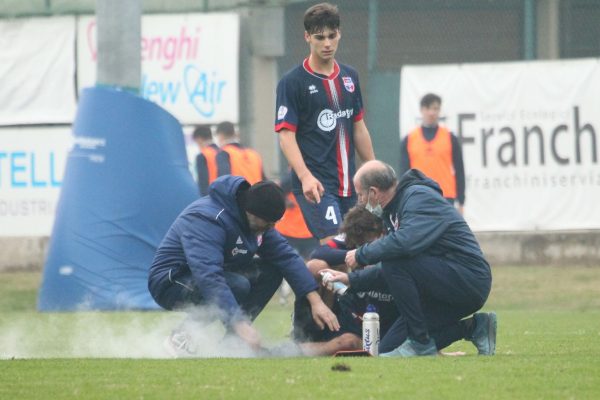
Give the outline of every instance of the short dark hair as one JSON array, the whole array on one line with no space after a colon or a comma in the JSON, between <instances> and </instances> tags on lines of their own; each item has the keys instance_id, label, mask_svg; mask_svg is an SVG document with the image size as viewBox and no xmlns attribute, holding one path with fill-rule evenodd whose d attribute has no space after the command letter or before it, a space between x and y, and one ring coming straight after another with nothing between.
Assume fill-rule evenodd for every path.
<instances>
[{"instance_id":1,"label":"short dark hair","mask_svg":"<svg viewBox=\"0 0 600 400\"><path fill-rule=\"evenodd\" d=\"M389 189L393 187L397 182L396 174L393 168L388 164L382 162L383 168L374 168L370 170L366 171L360 175L360 180L361 186L364 190L373 187L377 188L384 191Z\"/></svg>"},{"instance_id":2,"label":"short dark hair","mask_svg":"<svg viewBox=\"0 0 600 400\"><path fill-rule=\"evenodd\" d=\"M442 104L442 100L440 96L433 93L429 93L422 97L422 98L420 102L420 106L421 108L425 107L427 108L431 106L434 103Z\"/></svg>"},{"instance_id":3,"label":"short dark hair","mask_svg":"<svg viewBox=\"0 0 600 400\"><path fill-rule=\"evenodd\" d=\"M346 213L341 229L341 232L345 234L345 243L348 248L355 248L360 246L379 237L384 231L383 222L381 219L370 212L363 206L355 206Z\"/></svg>"},{"instance_id":4,"label":"short dark hair","mask_svg":"<svg viewBox=\"0 0 600 400\"><path fill-rule=\"evenodd\" d=\"M194 139L200 138L203 139L207 140L212 139L212 134L211 127L208 125L198 125L194 130L192 135Z\"/></svg>"},{"instance_id":5,"label":"short dark hair","mask_svg":"<svg viewBox=\"0 0 600 400\"><path fill-rule=\"evenodd\" d=\"M235 129L234 124L228 121L225 121L218 124L216 129L216 133L219 134L223 134L228 137L234 136L235 132Z\"/></svg>"},{"instance_id":6,"label":"short dark hair","mask_svg":"<svg viewBox=\"0 0 600 400\"><path fill-rule=\"evenodd\" d=\"M332 30L337 30L340 26L340 17L338 7L329 3L325 2L313 6L307 9L304 15L304 28L310 35L324 30L324 28L328 28Z\"/></svg>"}]
</instances>

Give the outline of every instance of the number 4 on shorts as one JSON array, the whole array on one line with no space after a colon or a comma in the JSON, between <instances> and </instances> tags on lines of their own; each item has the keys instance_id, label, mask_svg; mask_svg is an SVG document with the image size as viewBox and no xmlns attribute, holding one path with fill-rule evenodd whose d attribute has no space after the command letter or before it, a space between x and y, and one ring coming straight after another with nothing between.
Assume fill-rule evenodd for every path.
<instances>
[{"instance_id":1,"label":"number 4 on shorts","mask_svg":"<svg viewBox=\"0 0 600 400\"><path fill-rule=\"evenodd\" d=\"M328 206L327 211L326 209L325 219L333 222L334 225L338 225L337 217L333 206Z\"/></svg>"}]
</instances>

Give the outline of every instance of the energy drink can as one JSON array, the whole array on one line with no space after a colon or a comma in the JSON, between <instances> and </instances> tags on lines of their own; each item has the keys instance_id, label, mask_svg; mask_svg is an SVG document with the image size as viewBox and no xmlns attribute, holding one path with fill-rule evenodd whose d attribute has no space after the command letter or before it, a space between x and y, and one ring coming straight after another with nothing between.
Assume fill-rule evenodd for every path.
<instances>
[{"instance_id":1,"label":"energy drink can","mask_svg":"<svg viewBox=\"0 0 600 400\"><path fill-rule=\"evenodd\" d=\"M348 288L349 287L344 284L336 281L332 283L332 280L333 276L328 272L322 272L321 274L323 283L327 288L340 295L344 295Z\"/></svg>"}]
</instances>

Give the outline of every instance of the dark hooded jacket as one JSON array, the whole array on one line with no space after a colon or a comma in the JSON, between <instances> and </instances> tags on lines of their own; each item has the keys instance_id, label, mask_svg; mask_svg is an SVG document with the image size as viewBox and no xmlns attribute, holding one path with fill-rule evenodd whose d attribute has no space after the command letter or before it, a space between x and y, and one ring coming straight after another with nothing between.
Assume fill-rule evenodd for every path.
<instances>
[{"instance_id":1,"label":"dark hooded jacket","mask_svg":"<svg viewBox=\"0 0 600 400\"><path fill-rule=\"evenodd\" d=\"M217 305L224 313L224 323L239 313L239 306L224 277L223 270L238 271L249 265L256 253L264 261L276 266L295 292L297 297L301 297L312 291L317 289L317 284L299 255L275 229L270 229L258 237L250 231L245 214L239 208L236 195L239 189L245 190L251 185L241 177L226 175L215 180L209 187L209 194L192 203L177 217L158 248L153 262L150 268L149 289L155 298L160 297L160 292L165 289L169 274L176 275L190 271L196 287L207 301Z\"/></svg>"},{"instance_id":2,"label":"dark hooded jacket","mask_svg":"<svg viewBox=\"0 0 600 400\"><path fill-rule=\"evenodd\" d=\"M491 279L490 267L485 258L474 235L465 221L455 208L442 197L442 192L438 184L416 169L411 169L402 176L396 190L395 196L385 208L382 217L389 234L380 239L360 247L356 253L356 261L362 265L374 264L378 262L396 260L400 263L402 258L407 258L423 255L433 256L444 260L450 268L459 269L468 268L487 282Z\"/></svg>"}]
</instances>

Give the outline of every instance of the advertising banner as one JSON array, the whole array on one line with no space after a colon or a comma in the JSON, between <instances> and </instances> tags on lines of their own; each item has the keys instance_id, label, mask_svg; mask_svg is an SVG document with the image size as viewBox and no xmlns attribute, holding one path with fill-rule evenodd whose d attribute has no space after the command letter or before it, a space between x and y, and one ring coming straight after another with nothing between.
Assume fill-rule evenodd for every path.
<instances>
[{"instance_id":1,"label":"advertising banner","mask_svg":"<svg viewBox=\"0 0 600 400\"><path fill-rule=\"evenodd\" d=\"M226 120L237 123L239 119L238 102L239 24L238 14L212 14L147 15L142 17L141 58L142 62L141 95L146 99L158 104L170 112L183 124L216 123ZM78 21L78 90L94 85L96 77L97 33L95 17L81 17Z\"/></svg>"},{"instance_id":2,"label":"advertising banner","mask_svg":"<svg viewBox=\"0 0 600 400\"><path fill-rule=\"evenodd\" d=\"M402 137L420 122L419 100L427 93L432 92L442 96L442 121L462 142L466 181L465 217L475 231L518 231L600 229L600 169L599 165L600 147L600 61L596 59L566 61L548 61L403 67L401 74L400 107L400 124Z\"/></svg>"},{"instance_id":3,"label":"advertising banner","mask_svg":"<svg viewBox=\"0 0 600 400\"><path fill-rule=\"evenodd\" d=\"M14 19L0 21L0 113L0 125L10 125L52 123L69 123L73 120L76 108L75 71L75 17L52 17L48 18Z\"/></svg>"},{"instance_id":4,"label":"advertising banner","mask_svg":"<svg viewBox=\"0 0 600 400\"><path fill-rule=\"evenodd\" d=\"M50 236L63 176L67 155L72 143L71 129L67 127L58 128L23 127L19 128L0 128L0 236Z\"/></svg>"}]
</instances>

